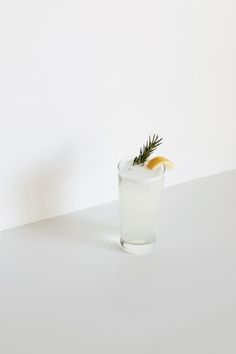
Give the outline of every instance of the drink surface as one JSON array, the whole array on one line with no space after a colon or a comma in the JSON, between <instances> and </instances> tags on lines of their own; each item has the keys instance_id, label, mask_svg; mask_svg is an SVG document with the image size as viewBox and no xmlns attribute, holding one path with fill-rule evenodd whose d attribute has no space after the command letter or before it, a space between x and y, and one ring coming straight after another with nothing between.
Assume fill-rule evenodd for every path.
<instances>
[{"instance_id":1,"label":"drink surface","mask_svg":"<svg viewBox=\"0 0 236 354\"><path fill-rule=\"evenodd\" d=\"M145 166L139 165L134 165L133 167L133 159L127 159L120 162L119 167L119 171L121 175L125 178L136 180L142 182L146 182L151 181L151 179L162 176L164 170L163 166L161 166L156 169L150 169Z\"/></svg>"},{"instance_id":2,"label":"drink surface","mask_svg":"<svg viewBox=\"0 0 236 354\"><path fill-rule=\"evenodd\" d=\"M131 244L147 244L155 241L157 229L157 223L158 211L161 194L163 187L164 173L164 169L161 167L155 170L150 170L144 166L132 166L132 159L124 160L119 164L119 188L120 210L120 222L122 239Z\"/></svg>"}]
</instances>

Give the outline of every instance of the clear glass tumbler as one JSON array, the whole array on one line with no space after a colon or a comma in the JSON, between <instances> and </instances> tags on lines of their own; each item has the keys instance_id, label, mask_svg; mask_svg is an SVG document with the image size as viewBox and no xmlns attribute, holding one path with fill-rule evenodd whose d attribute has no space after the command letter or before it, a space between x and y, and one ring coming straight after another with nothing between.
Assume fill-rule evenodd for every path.
<instances>
[{"instance_id":1,"label":"clear glass tumbler","mask_svg":"<svg viewBox=\"0 0 236 354\"><path fill-rule=\"evenodd\" d=\"M132 164L133 158L128 158L121 161L118 166L119 186L119 204L121 244L127 251L138 254L147 253L152 249L154 244L155 244L158 224L158 212L164 180L165 169L164 165L153 171L143 166L133 166Z\"/></svg>"}]
</instances>

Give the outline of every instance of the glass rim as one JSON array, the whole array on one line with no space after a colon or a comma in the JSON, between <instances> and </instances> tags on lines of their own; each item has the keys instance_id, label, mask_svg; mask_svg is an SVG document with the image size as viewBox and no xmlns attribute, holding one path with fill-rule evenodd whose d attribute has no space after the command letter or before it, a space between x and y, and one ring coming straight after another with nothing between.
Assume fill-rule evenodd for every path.
<instances>
[{"instance_id":1,"label":"glass rim","mask_svg":"<svg viewBox=\"0 0 236 354\"><path fill-rule=\"evenodd\" d=\"M153 183L163 179L165 174L166 169L165 165L162 165L162 171L161 175L156 176L152 177L143 178L143 179L138 178L129 176L128 175L127 173L123 173L120 168L122 163L129 160L133 160L133 157L129 156L120 160L117 166L118 171L118 175L123 178L127 180L135 183L146 184Z\"/></svg>"}]
</instances>

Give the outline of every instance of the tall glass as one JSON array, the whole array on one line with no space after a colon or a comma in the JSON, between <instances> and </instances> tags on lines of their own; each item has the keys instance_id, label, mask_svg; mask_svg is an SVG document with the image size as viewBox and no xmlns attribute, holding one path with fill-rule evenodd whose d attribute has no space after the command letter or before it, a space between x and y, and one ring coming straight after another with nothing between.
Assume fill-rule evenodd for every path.
<instances>
[{"instance_id":1,"label":"tall glass","mask_svg":"<svg viewBox=\"0 0 236 354\"><path fill-rule=\"evenodd\" d=\"M134 253L148 253L153 247L155 243L158 225L158 212L161 195L163 188L165 168L163 165L156 170L152 171L143 166L134 167L132 164L133 159L128 158L121 161L118 166L119 186L119 202L121 245L128 251Z\"/></svg>"}]
</instances>

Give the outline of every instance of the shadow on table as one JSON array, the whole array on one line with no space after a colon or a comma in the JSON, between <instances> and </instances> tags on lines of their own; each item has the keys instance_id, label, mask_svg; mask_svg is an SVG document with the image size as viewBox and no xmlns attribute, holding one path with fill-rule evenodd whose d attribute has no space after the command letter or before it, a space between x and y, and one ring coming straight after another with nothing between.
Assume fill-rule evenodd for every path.
<instances>
[{"instance_id":1,"label":"shadow on table","mask_svg":"<svg viewBox=\"0 0 236 354\"><path fill-rule=\"evenodd\" d=\"M118 220L118 209L117 202L112 202L96 207L91 208L78 212L73 213L40 222L40 231L41 237L46 237L59 242L64 242L68 244L73 243L78 246L80 245L84 247L88 246L92 248L97 247L95 248L108 249L114 251L120 251Z\"/></svg>"}]
</instances>

